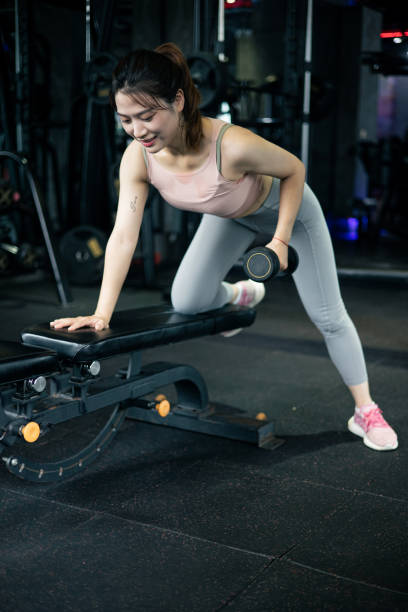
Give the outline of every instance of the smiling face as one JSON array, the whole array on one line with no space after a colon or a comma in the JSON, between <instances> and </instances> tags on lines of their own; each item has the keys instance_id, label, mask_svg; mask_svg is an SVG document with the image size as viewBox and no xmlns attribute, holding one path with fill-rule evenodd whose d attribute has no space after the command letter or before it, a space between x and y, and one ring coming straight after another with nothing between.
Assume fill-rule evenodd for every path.
<instances>
[{"instance_id":1,"label":"smiling face","mask_svg":"<svg viewBox=\"0 0 408 612\"><path fill-rule=\"evenodd\" d=\"M143 105L137 102L130 96L119 91L115 96L116 110L125 131L130 137L137 140L152 153L156 153L166 147L176 145L182 141L182 133L180 125L180 117L184 104L184 99L183 92L180 90L172 104L167 104L163 101L162 106L158 107L153 100L149 103Z\"/></svg>"}]
</instances>

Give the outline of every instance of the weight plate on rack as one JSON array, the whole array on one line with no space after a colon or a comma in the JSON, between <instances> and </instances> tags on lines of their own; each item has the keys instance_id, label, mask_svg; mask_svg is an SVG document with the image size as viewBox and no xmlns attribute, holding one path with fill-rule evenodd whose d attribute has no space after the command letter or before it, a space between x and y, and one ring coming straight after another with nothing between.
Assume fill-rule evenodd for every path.
<instances>
[{"instance_id":1,"label":"weight plate on rack","mask_svg":"<svg viewBox=\"0 0 408 612\"><path fill-rule=\"evenodd\" d=\"M107 237L105 233L97 228L90 226L79 226L70 230L64 234L60 242L60 251L64 263L67 276L71 283L81 285L90 285L99 283L102 278L104 262L104 257L107 241Z\"/></svg>"},{"instance_id":2,"label":"weight plate on rack","mask_svg":"<svg viewBox=\"0 0 408 612\"><path fill-rule=\"evenodd\" d=\"M92 99L92 101L98 104L108 104L112 78L112 74L117 64L117 58L110 54L105 52L95 56L92 60L85 65L84 74L84 84L86 95Z\"/></svg>"},{"instance_id":3,"label":"weight plate on rack","mask_svg":"<svg viewBox=\"0 0 408 612\"><path fill-rule=\"evenodd\" d=\"M203 52L188 57L187 61L191 74L194 83L198 89L201 95L200 109L207 108L217 101L221 92L223 84L222 70L215 57L208 53Z\"/></svg>"}]
</instances>

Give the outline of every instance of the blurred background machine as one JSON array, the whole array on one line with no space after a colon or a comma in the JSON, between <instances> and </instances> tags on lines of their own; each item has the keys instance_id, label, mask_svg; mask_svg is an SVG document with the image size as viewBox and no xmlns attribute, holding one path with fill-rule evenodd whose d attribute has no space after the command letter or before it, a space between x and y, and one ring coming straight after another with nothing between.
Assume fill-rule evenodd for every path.
<instances>
[{"instance_id":1,"label":"blurred background machine","mask_svg":"<svg viewBox=\"0 0 408 612\"><path fill-rule=\"evenodd\" d=\"M228 1L210 0L143 1L119 0L37 0L5 0L1 8L0 149L6 153L0 159L0 275L7 277L24 274L53 273L61 302L70 301L70 285L96 284L100 281L106 242L114 222L119 186L118 171L121 157L128 141L109 104L110 77L118 58L137 46L152 48L170 39L182 47L202 97L202 113L241 125L302 157L307 166L309 183L319 197L335 243L339 269L404 272L408 262L406 239L408 231L407 193L408 91L408 10L398 3L349 0ZM139 243L133 259L128 281L138 287L166 287L199 222L200 216L171 209L152 187ZM34 176L30 187L27 170Z\"/></svg>"}]
</instances>

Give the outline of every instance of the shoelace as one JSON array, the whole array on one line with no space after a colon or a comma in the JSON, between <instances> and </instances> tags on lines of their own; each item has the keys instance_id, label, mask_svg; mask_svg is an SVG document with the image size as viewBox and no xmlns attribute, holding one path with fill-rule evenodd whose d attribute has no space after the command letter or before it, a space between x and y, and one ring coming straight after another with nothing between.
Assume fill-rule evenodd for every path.
<instances>
[{"instance_id":1,"label":"shoelace","mask_svg":"<svg viewBox=\"0 0 408 612\"><path fill-rule=\"evenodd\" d=\"M252 298L252 297L244 285L241 285L241 289L242 291L239 303L241 306L245 306L249 304L251 302Z\"/></svg>"},{"instance_id":2,"label":"shoelace","mask_svg":"<svg viewBox=\"0 0 408 612\"><path fill-rule=\"evenodd\" d=\"M386 427L387 425L383 417L382 416L382 412L378 406L372 408L369 412L362 414L361 417L364 421L367 431L372 428L377 427Z\"/></svg>"}]
</instances>

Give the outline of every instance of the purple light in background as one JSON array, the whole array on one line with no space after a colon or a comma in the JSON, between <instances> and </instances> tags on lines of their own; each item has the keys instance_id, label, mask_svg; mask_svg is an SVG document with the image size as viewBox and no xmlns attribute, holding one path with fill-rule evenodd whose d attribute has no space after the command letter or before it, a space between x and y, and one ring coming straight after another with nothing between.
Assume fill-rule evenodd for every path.
<instances>
[{"instance_id":1,"label":"purple light in background","mask_svg":"<svg viewBox=\"0 0 408 612\"><path fill-rule=\"evenodd\" d=\"M341 240L350 241L354 241L358 240L359 220L353 217L346 218L334 218L328 219L328 225L331 233L333 237Z\"/></svg>"},{"instance_id":2,"label":"purple light in background","mask_svg":"<svg viewBox=\"0 0 408 612\"><path fill-rule=\"evenodd\" d=\"M346 218L346 222L347 230L344 234L343 238L347 241L354 241L358 239L358 231L359 223L358 219L357 219L353 217L348 217L350 218Z\"/></svg>"},{"instance_id":3,"label":"purple light in background","mask_svg":"<svg viewBox=\"0 0 408 612\"><path fill-rule=\"evenodd\" d=\"M358 219L351 217L349 218L347 218L347 225L350 232L354 232L358 230L359 223Z\"/></svg>"}]
</instances>

